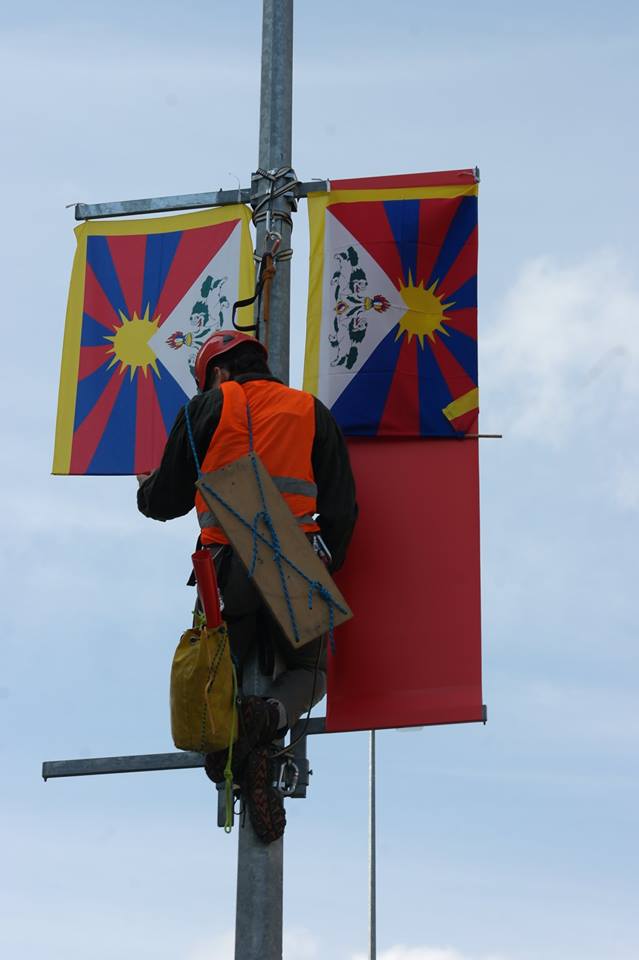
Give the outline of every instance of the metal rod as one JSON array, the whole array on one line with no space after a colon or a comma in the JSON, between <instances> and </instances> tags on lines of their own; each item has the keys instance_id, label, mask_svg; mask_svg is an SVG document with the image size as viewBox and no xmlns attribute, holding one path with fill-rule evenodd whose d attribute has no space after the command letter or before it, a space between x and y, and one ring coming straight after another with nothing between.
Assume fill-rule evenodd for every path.
<instances>
[{"instance_id":1,"label":"metal rod","mask_svg":"<svg viewBox=\"0 0 639 960\"><path fill-rule=\"evenodd\" d=\"M257 838L247 817L244 827L239 830L236 911L235 960L282 960L283 900L283 838L266 846ZM292 101L293 0L263 0L259 151L259 169L274 170L291 166ZM268 333L269 364L275 375L288 384L289 373L290 261L279 261L271 289L271 321ZM267 685L255 658L244 669L243 688L245 693L264 694ZM259 222L256 232L258 255L263 253L270 222ZM281 236L281 249L287 249L290 244L291 227L285 222L279 220L277 229ZM259 179L254 185L257 194L264 191ZM279 210L285 209L286 197L279 198Z\"/></svg>"},{"instance_id":2,"label":"metal rod","mask_svg":"<svg viewBox=\"0 0 639 960\"><path fill-rule=\"evenodd\" d=\"M42 776L45 781L49 779L81 776L198 768L203 766L204 761L202 753L188 751L178 751L169 753L76 759L56 761L45 761L42 765ZM290 734L293 740L303 732L305 736L325 733L325 716L309 719L308 727L303 720L294 726Z\"/></svg>"},{"instance_id":3,"label":"metal rod","mask_svg":"<svg viewBox=\"0 0 639 960\"><path fill-rule=\"evenodd\" d=\"M78 203L75 207L75 220L81 220L167 212L207 207L228 205L250 202L250 189L234 189L210 192L121 201L107 202L92 204Z\"/></svg>"},{"instance_id":4,"label":"metal rod","mask_svg":"<svg viewBox=\"0 0 639 960\"><path fill-rule=\"evenodd\" d=\"M59 761L47 761L42 764L42 775L44 780L56 778L106 774L141 772L195 768L203 766L203 754L187 751L170 753L65 760Z\"/></svg>"},{"instance_id":5,"label":"metal rod","mask_svg":"<svg viewBox=\"0 0 639 960\"><path fill-rule=\"evenodd\" d=\"M291 167L292 112L293 0L263 0L263 20L259 150L259 168L263 170L276 170ZM279 260L272 284L270 298L270 321L268 333L269 364L274 374L285 383L289 382L290 275L290 260ZM280 251L290 247L291 235L291 222L273 218L273 222L261 221L256 227L256 250L259 256L264 252L269 228L277 229L281 236ZM273 213L291 214L292 209L289 197L281 195L273 205ZM269 181L254 179L255 196L263 194L270 185Z\"/></svg>"},{"instance_id":6,"label":"metal rod","mask_svg":"<svg viewBox=\"0 0 639 960\"><path fill-rule=\"evenodd\" d=\"M203 754L187 751L177 751L168 753L91 758L85 758L55 761L45 761L42 765L42 775L45 780L58 778L109 774L197 768L203 766ZM291 729L291 739L294 740L302 734L306 736L318 735L335 732L325 730L326 717L311 717L308 722L303 718ZM467 722L487 722L487 707L483 705L481 719Z\"/></svg>"},{"instance_id":7,"label":"metal rod","mask_svg":"<svg viewBox=\"0 0 639 960\"><path fill-rule=\"evenodd\" d=\"M238 851L236 901L235 960L282 960L283 911L283 837L269 844L262 843L254 832L250 817L245 816L238 834ZM244 667L242 686L244 695L262 695L266 692L267 680L261 673L257 654Z\"/></svg>"},{"instance_id":8,"label":"metal rod","mask_svg":"<svg viewBox=\"0 0 639 960\"><path fill-rule=\"evenodd\" d=\"M98 203L94 204L81 203L75 204L75 220L82 220L161 213L251 202L252 188L243 188L200 193ZM324 180L313 180L295 184L291 189L296 198L306 198L310 193L325 192L330 184Z\"/></svg>"},{"instance_id":9,"label":"metal rod","mask_svg":"<svg viewBox=\"0 0 639 960\"><path fill-rule=\"evenodd\" d=\"M450 435L443 435L439 434L435 435L425 434L418 439L424 439L442 441L453 441L477 439L502 439L504 434L492 434L476 433L474 434Z\"/></svg>"},{"instance_id":10,"label":"metal rod","mask_svg":"<svg viewBox=\"0 0 639 960\"><path fill-rule=\"evenodd\" d=\"M371 730L369 736L369 960L376 960L376 818L376 765L375 742L375 730Z\"/></svg>"}]
</instances>

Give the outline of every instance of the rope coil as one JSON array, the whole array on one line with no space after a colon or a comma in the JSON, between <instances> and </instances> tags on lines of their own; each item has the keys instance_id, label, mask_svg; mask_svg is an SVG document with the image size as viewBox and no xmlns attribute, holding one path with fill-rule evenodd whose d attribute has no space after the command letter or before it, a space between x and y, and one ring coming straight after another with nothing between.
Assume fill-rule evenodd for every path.
<instances>
[{"instance_id":1,"label":"rope coil","mask_svg":"<svg viewBox=\"0 0 639 960\"><path fill-rule=\"evenodd\" d=\"M292 218L289 212L272 209L273 201L287 194L291 194L289 200L293 213L297 208L297 200L292 191L300 182L292 166L283 166L274 170L267 170L259 167L253 176L254 181L260 179L269 181L270 185L267 191L256 198L253 207L253 213L252 217L254 225L268 219L269 215L274 219L278 219L292 226ZM279 180L283 181L277 187L276 184Z\"/></svg>"},{"instance_id":2,"label":"rope coil","mask_svg":"<svg viewBox=\"0 0 639 960\"><path fill-rule=\"evenodd\" d=\"M300 182L293 168L289 166L284 166L270 171L259 167L253 176L254 181L260 179L269 181L270 187L263 193L255 198L253 206L252 221L255 226L265 221L267 225L267 240L276 237L281 240L281 235L276 231L272 230L272 221L278 221L284 223L292 229L293 223L291 213L285 210L273 209L274 201L287 195L292 212L297 211L297 200L293 191ZM274 261L281 261L290 260L294 252L290 247L275 251L271 251ZM254 251L254 259L256 263L261 262L263 256ZM278 181L283 181L277 185Z\"/></svg>"}]
</instances>

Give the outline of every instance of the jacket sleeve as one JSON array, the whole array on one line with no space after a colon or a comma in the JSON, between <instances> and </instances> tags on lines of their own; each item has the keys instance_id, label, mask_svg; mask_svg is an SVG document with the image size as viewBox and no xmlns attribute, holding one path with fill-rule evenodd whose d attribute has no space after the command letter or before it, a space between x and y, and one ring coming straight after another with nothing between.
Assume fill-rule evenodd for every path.
<instances>
[{"instance_id":1,"label":"jacket sleeve","mask_svg":"<svg viewBox=\"0 0 639 960\"><path fill-rule=\"evenodd\" d=\"M156 520L165 521L185 515L194 507L198 469L187 431L185 414L183 408L179 411L167 441L160 466L139 487L137 499L138 509L146 516ZM193 398L188 407L193 437L199 464L204 460L212 436L219 422L222 405L222 392L217 390Z\"/></svg>"},{"instance_id":2,"label":"jacket sleeve","mask_svg":"<svg viewBox=\"0 0 639 960\"><path fill-rule=\"evenodd\" d=\"M312 464L317 487L317 504L318 518L321 534L332 555L331 571L338 570L343 564L358 514L355 486L346 443L339 427L326 407L316 397L315 402L315 436L312 451Z\"/></svg>"}]
</instances>

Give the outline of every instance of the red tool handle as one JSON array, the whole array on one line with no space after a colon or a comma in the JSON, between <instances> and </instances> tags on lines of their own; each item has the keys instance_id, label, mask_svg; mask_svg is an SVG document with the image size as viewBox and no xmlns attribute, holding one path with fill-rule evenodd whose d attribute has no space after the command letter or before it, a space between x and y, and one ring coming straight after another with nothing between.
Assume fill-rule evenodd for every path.
<instances>
[{"instance_id":1,"label":"red tool handle","mask_svg":"<svg viewBox=\"0 0 639 960\"><path fill-rule=\"evenodd\" d=\"M191 556L200 599L206 619L207 627L212 629L219 626L222 622L215 569L210 551L206 549L199 549Z\"/></svg>"}]
</instances>

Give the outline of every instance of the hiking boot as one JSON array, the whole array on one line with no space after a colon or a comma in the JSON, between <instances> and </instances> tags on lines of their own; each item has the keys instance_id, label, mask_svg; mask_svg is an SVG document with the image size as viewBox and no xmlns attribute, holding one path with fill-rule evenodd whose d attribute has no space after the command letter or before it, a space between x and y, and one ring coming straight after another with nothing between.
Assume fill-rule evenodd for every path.
<instances>
[{"instance_id":1,"label":"hiking boot","mask_svg":"<svg viewBox=\"0 0 639 960\"><path fill-rule=\"evenodd\" d=\"M276 703L257 696L249 696L243 698L239 706L239 715L240 735L238 739L238 744L242 738L249 744L248 750L255 746L270 744L277 735L280 722L280 713Z\"/></svg>"},{"instance_id":2,"label":"hiking boot","mask_svg":"<svg viewBox=\"0 0 639 960\"><path fill-rule=\"evenodd\" d=\"M242 699L238 706L239 733L238 738L233 747L232 766L234 782L241 782L248 755L254 747L271 743L278 731L280 720L279 710L276 703L254 696L249 696ZM227 762L228 750L224 749L205 755L205 773L214 783L224 782L224 769Z\"/></svg>"},{"instance_id":3,"label":"hiking boot","mask_svg":"<svg viewBox=\"0 0 639 960\"><path fill-rule=\"evenodd\" d=\"M244 788L245 800L254 830L259 839L266 844L272 843L284 834L286 819L283 798L274 785L275 775L275 764L269 747L259 746L250 752L246 766Z\"/></svg>"}]
</instances>

